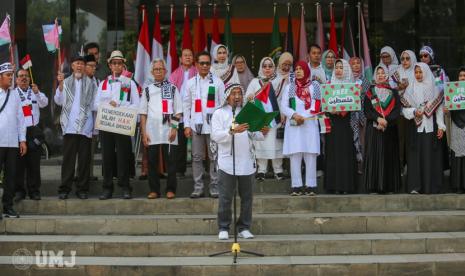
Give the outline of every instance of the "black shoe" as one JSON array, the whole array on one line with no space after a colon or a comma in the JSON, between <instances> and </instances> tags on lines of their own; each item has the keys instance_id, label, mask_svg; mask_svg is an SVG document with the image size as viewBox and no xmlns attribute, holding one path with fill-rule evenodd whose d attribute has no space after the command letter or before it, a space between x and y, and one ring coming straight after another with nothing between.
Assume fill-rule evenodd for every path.
<instances>
[{"instance_id":1,"label":"black shoe","mask_svg":"<svg viewBox=\"0 0 465 276\"><path fill-rule=\"evenodd\" d=\"M78 198L83 200L88 199L88 194L85 192L76 192L76 195Z\"/></svg>"},{"instance_id":2,"label":"black shoe","mask_svg":"<svg viewBox=\"0 0 465 276\"><path fill-rule=\"evenodd\" d=\"M32 200L37 200L35 201L41 200L41 195L39 194L33 194L31 195L30 196L31 201Z\"/></svg>"},{"instance_id":3,"label":"black shoe","mask_svg":"<svg viewBox=\"0 0 465 276\"><path fill-rule=\"evenodd\" d=\"M257 173L256 177L257 181L264 181L265 179L265 174L263 173Z\"/></svg>"},{"instance_id":4,"label":"black shoe","mask_svg":"<svg viewBox=\"0 0 465 276\"><path fill-rule=\"evenodd\" d=\"M305 195L314 196L316 195L316 188L308 187L306 187L305 190Z\"/></svg>"},{"instance_id":5,"label":"black shoe","mask_svg":"<svg viewBox=\"0 0 465 276\"><path fill-rule=\"evenodd\" d=\"M291 190L291 191L290 195L293 196L298 196L302 195L302 187L293 187Z\"/></svg>"},{"instance_id":6,"label":"black shoe","mask_svg":"<svg viewBox=\"0 0 465 276\"><path fill-rule=\"evenodd\" d=\"M64 200L68 199L68 193L59 193L58 199L59 198L60 200Z\"/></svg>"},{"instance_id":7,"label":"black shoe","mask_svg":"<svg viewBox=\"0 0 465 276\"><path fill-rule=\"evenodd\" d=\"M3 213L5 217L10 218L18 218L20 217L18 213L11 207L9 208L4 209Z\"/></svg>"},{"instance_id":8,"label":"black shoe","mask_svg":"<svg viewBox=\"0 0 465 276\"><path fill-rule=\"evenodd\" d=\"M19 202L25 199L26 197L24 193L20 192L19 192L15 194L14 202Z\"/></svg>"},{"instance_id":9,"label":"black shoe","mask_svg":"<svg viewBox=\"0 0 465 276\"><path fill-rule=\"evenodd\" d=\"M123 199L131 199L132 197L131 192L129 191L123 191L122 196Z\"/></svg>"},{"instance_id":10,"label":"black shoe","mask_svg":"<svg viewBox=\"0 0 465 276\"><path fill-rule=\"evenodd\" d=\"M111 199L112 197L112 192L108 191L104 191L99 198L100 200L104 200Z\"/></svg>"},{"instance_id":11,"label":"black shoe","mask_svg":"<svg viewBox=\"0 0 465 276\"><path fill-rule=\"evenodd\" d=\"M147 180L148 178L148 176L146 175L140 175L139 178L139 180Z\"/></svg>"}]
</instances>

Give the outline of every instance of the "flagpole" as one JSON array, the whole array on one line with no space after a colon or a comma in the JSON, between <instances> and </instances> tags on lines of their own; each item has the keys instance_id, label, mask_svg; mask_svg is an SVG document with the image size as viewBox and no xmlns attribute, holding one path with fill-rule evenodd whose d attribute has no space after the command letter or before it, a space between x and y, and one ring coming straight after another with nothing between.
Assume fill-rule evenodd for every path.
<instances>
[{"instance_id":1,"label":"flagpole","mask_svg":"<svg viewBox=\"0 0 465 276\"><path fill-rule=\"evenodd\" d=\"M32 71L31 67L33 66L29 67L29 72L31 79L31 83L34 84L33 75L32 76Z\"/></svg>"},{"instance_id":2,"label":"flagpole","mask_svg":"<svg viewBox=\"0 0 465 276\"><path fill-rule=\"evenodd\" d=\"M7 13L8 22L8 26L10 37L10 45L9 49L10 53L10 61L14 68L15 65L14 60L13 48L14 50L14 42L11 30L11 19L9 14Z\"/></svg>"},{"instance_id":3,"label":"flagpole","mask_svg":"<svg viewBox=\"0 0 465 276\"><path fill-rule=\"evenodd\" d=\"M361 49L361 21L360 23L361 17L361 4L359 1L357 5L358 21L358 54L360 58L362 56Z\"/></svg>"},{"instance_id":4,"label":"flagpole","mask_svg":"<svg viewBox=\"0 0 465 276\"><path fill-rule=\"evenodd\" d=\"M59 36L58 24L58 20L59 19L55 18L55 27L58 31L58 45L59 47L57 48L58 60L58 70L61 74L62 71L61 64L62 63L61 58L61 51Z\"/></svg>"}]
</instances>

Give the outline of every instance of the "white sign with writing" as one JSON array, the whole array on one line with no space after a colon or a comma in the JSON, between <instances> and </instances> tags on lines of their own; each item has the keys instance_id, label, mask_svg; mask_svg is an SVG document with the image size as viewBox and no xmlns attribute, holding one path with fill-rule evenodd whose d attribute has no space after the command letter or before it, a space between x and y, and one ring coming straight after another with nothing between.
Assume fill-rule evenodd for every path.
<instances>
[{"instance_id":1,"label":"white sign with writing","mask_svg":"<svg viewBox=\"0 0 465 276\"><path fill-rule=\"evenodd\" d=\"M138 112L136 109L120 107L114 107L110 105L103 105L99 107L96 119L95 128L99 130L120 134L124 135L133 136L135 135L136 125Z\"/></svg>"}]
</instances>

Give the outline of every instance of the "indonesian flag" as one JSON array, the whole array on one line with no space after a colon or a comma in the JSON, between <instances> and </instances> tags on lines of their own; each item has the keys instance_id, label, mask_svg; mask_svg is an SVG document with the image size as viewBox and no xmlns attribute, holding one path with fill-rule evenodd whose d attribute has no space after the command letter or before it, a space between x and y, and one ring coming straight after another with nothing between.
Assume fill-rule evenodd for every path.
<instances>
[{"instance_id":1,"label":"indonesian flag","mask_svg":"<svg viewBox=\"0 0 465 276\"><path fill-rule=\"evenodd\" d=\"M33 124L32 106L33 105L24 105L23 107L22 105L23 116L24 114L25 123L26 127L32 126Z\"/></svg>"},{"instance_id":2,"label":"indonesian flag","mask_svg":"<svg viewBox=\"0 0 465 276\"><path fill-rule=\"evenodd\" d=\"M316 25L317 25L315 37L315 43L320 46L323 52L326 48L325 47L325 41L324 32L322 15L321 6L318 2L316 5Z\"/></svg>"},{"instance_id":3,"label":"indonesian flag","mask_svg":"<svg viewBox=\"0 0 465 276\"><path fill-rule=\"evenodd\" d=\"M137 82L139 86L143 86L146 80L150 78L151 61L150 54L150 42L149 37L148 18L145 6L142 6L142 18L143 18L139 36L138 41L136 58L135 65L135 69L134 78L136 82Z\"/></svg>"},{"instance_id":4,"label":"indonesian flag","mask_svg":"<svg viewBox=\"0 0 465 276\"><path fill-rule=\"evenodd\" d=\"M157 5L155 13L155 19L153 32L152 45L152 60L156 58L164 59L163 58L163 50L161 33L160 20L160 16L159 9L158 5Z\"/></svg>"},{"instance_id":5,"label":"indonesian flag","mask_svg":"<svg viewBox=\"0 0 465 276\"><path fill-rule=\"evenodd\" d=\"M210 48L210 53L213 58L214 55L214 51L215 47L221 43L219 28L217 11L216 8L216 4L214 4L213 11L213 19L212 34L212 38Z\"/></svg>"},{"instance_id":6,"label":"indonesian flag","mask_svg":"<svg viewBox=\"0 0 465 276\"><path fill-rule=\"evenodd\" d=\"M169 46L168 44L167 56L166 61L167 59L167 73L168 75L175 71L176 68L178 67L179 63L176 47L176 39L175 18L175 14L174 7L175 6L171 5L171 18L170 33Z\"/></svg>"},{"instance_id":7,"label":"indonesian flag","mask_svg":"<svg viewBox=\"0 0 465 276\"><path fill-rule=\"evenodd\" d=\"M20 64L22 68L26 70L30 68L31 66L32 68L32 62L29 54L27 54L22 60L21 58Z\"/></svg>"},{"instance_id":8,"label":"indonesian flag","mask_svg":"<svg viewBox=\"0 0 465 276\"><path fill-rule=\"evenodd\" d=\"M336 31L334 14L333 3L331 3L330 6L330 22L331 20L330 27L330 35L328 48L334 51L336 58L340 55L338 55L337 36Z\"/></svg>"},{"instance_id":9,"label":"indonesian flag","mask_svg":"<svg viewBox=\"0 0 465 276\"><path fill-rule=\"evenodd\" d=\"M198 8L198 15L199 19L196 31L195 37L197 38L195 50L197 52L206 51L207 49L207 40L205 32L204 19L203 15L201 12L201 5L199 5Z\"/></svg>"},{"instance_id":10,"label":"indonesian flag","mask_svg":"<svg viewBox=\"0 0 465 276\"><path fill-rule=\"evenodd\" d=\"M299 39L297 51L297 55L299 58L299 60L307 60L307 54L308 50L307 41L307 36L305 26L305 21L304 17L305 13L304 6L302 3L301 8L301 16L299 32Z\"/></svg>"},{"instance_id":11,"label":"indonesian flag","mask_svg":"<svg viewBox=\"0 0 465 276\"><path fill-rule=\"evenodd\" d=\"M184 7L184 23L183 34L182 45L182 49L191 49L192 51L192 38L190 28L190 21L188 12L187 8L187 4L185 4Z\"/></svg>"}]
</instances>

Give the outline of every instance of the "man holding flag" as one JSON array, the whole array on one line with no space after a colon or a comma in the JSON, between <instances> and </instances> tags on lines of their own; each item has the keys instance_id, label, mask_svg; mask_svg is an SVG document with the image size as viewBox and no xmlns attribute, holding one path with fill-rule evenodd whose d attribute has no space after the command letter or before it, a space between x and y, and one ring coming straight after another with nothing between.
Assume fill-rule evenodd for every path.
<instances>
[{"instance_id":1,"label":"man holding flag","mask_svg":"<svg viewBox=\"0 0 465 276\"><path fill-rule=\"evenodd\" d=\"M40 108L45 108L48 104L48 99L45 94L41 92L35 83L30 84L30 79L29 72L23 63L23 69L19 69L16 74L16 91L20 97L22 109L24 117L25 126L27 127L26 135L26 139L28 146L28 151L26 155L19 157L16 178L16 193L15 200L19 201L26 198L26 191L24 187L24 179L26 174L27 193L32 200L41 200L40 194L41 178L40 172L41 150L41 145L44 139L42 131L38 126L40 118Z\"/></svg>"}]
</instances>

